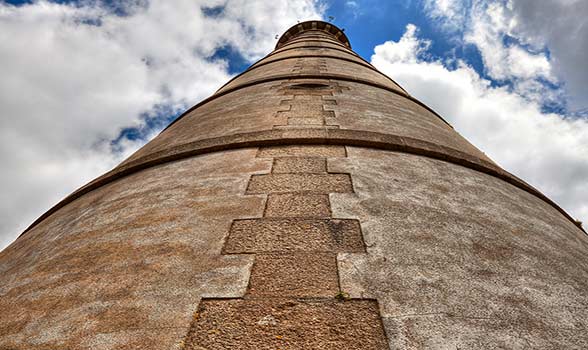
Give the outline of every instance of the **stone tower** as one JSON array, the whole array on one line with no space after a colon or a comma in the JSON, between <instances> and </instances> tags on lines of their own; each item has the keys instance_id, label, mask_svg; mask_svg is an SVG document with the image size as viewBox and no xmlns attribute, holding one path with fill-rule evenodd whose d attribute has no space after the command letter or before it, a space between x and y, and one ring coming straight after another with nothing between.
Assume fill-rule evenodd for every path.
<instances>
[{"instance_id":1,"label":"stone tower","mask_svg":"<svg viewBox=\"0 0 588 350\"><path fill-rule=\"evenodd\" d=\"M499 167L457 133L446 121L352 51L345 33L331 24L312 20L292 26L279 40L274 51L187 112L122 164L73 193L37 220L21 237L0 254L0 349L531 349L588 349L588 238L562 209L529 185Z\"/></svg>"}]
</instances>

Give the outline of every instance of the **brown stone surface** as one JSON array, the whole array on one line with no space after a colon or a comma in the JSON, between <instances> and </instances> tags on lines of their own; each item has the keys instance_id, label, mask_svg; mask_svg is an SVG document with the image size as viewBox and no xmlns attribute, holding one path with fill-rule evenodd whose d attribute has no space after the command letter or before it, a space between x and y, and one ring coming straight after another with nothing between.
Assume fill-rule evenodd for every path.
<instances>
[{"instance_id":1,"label":"brown stone surface","mask_svg":"<svg viewBox=\"0 0 588 350\"><path fill-rule=\"evenodd\" d=\"M345 302L339 302L334 299L324 300L300 300L293 299L276 302L272 300L257 299L247 300L206 300L201 303L200 308L186 341L186 349L261 349L322 349L379 350L388 349L378 312L377 303L371 300L353 300Z\"/></svg>"},{"instance_id":2,"label":"brown stone surface","mask_svg":"<svg viewBox=\"0 0 588 350\"><path fill-rule=\"evenodd\" d=\"M282 46L275 48L278 50L299 44L299 43L304 44L311 42L322 44L331 44L347 51L350 49L348 46L342 44L336 40L332 40L332 37L326 37L321 35L319 36L313 36L299 37L290 39L288 43Z\"/></svg>"},{"instance_id":3,"label":"brown stone surface","mask_svg":"<svg viewBox=\"0 0 588 350\"><path fill-rule=\"evenodd\" d=\"M324 106L326 101L322 99L323 94L329 94L333 89L324 90L320 89L309 88L307 89L321 94L311 95L295 95L294 98L287 101L290 106L289 110L279 113L279 116L284 116L288 118L288 121L305 119L312 120L324 120L325 117L333 117L334 112L330 111L325 111Z\"/></svg>"},{"instance_id":4,"label":"brown stone surface","mask_svg":"<svg viewBox=\"0 0 588 350\"><path fill-rule=\"evenodd\" d=\"M267 64L267 62L271 62L295 57L295 58L309 56L324 56L322 57L329 56L336 58L353 61L366 66L370 66L359 57L351 53L343 52L339 50L336 51L328 48L315 50L310 50L302 48L303 49L294 49L281 52L277 53L253 65L252 67L258 67L256 66Z\"/></svg>"},{"instance_id":5,"label":"brown stone surface","mask_svg":"<svg viewBox=\"0 0 588 350\"><path fill-rule=\"evenodd\" d=\"M286 51L292 49L297 49L310 47L312 48L316 47L325 48L330 48L338 50L342 50L345 52L352 52L343 46L335 43L327 42L320 40L315 39L311 40L302 41L290 44L272 52L276 53Z\"/></svg>"},{"instance_id":6,"label":"brown stone surface","mask_svg":"<svg viewBox=\"0 0 588 350\"><path fill-rule=\"evenodd\" d=\"M354 181L355 194L330 194L333 216L360 219L368 254L340 254L338 259L341 288L355 297L375 298L379 301L391 348L501 348L576 349L585 348L588 343L588 242L587 236L554 209L536 197L496 178L450 163L407 154L348 147L348 158L330 159L327 165L330 171L349 171Z\"/></svg>"},{"instance_id":7,"label":"brown stone surface","mask_svg":"<svg viewBox=\"0 0 588 350\"><path fill-rule=\"evenodd\" d=\"M262 158L267 157L346 157L345 147L341 146L317 145L294 145L292 146L277 146L260 148L257 156Z\"/></svg>"},{"instance_id":8,"label":"brown stone surface","mask_svg":"<svg viewBox=\"0 0 588 350\"><path fill-rule=\"evenodd\" d=\"M275 158L272 169L272 173L326 173L326 160L321 158L313 157L289 157L285 158Z\"/></svg>"},{"instance_id":9,"label":"brown stone surface","mask_svg":"<svg viewBox=\"0 0 588 350\"><path fill-rule=\"evenodd\" d=\"M255 254L255 260L251 274L248 295L254 297L270 297L274 298L295 297L323 297L332 298L338 293L338 281L336 253L309 252L303 253L298 252L294 254L283 253L267 254Z\"/></svg>"},{"instance_id":10,"label":"brown stone surface","mask_svg":"<svg viewBox=\"0 0 588 350\"><path fill-rule=\"evenodd\" d=\"M251 256L219 255L232 219L262 216L265 196L243 196L250 173L269 172L271 161L255 158L256 148L236 151L205 155L148 169L102 187L69 204L34 228L0 253L0 349L112 349L117 348L170 349L178 348L188 329L192 314L203 296L241 297L245 292L253 260Z\"/></svg>"},{"instance_id":11,"label":"brown stone surface","mask_svg":"<svg viewBox=\"0 0 588 350\"><path fill-rule=\"evenodd\" d=\"M224 250L225 254L275 252L313 251L332 252L361 252L365 250L358 221L352 220L328 219L330 220L291 218L293 219L271 219L266 219L237 220L233 222Z\"/></svg>"},{"instance_id":12,"label":"brown stone surface","mask_svg":"<svg viewBox=\"0 0 588 350\"><path fill-rule=\"evenodd\" d=\"M313 194L293 194L289 193L287 194L271 194L268 196L265 213L265 217L303 217L326 218L331 216L328 194L322 194L317 195Z\"/></svg>"},{"instance_id":13,"label":"brown stone surface","mask_svg":"<svg viewBox=\"0 0 588 350\"><path fill-rule=\"evenodd\" d=\"M320 117L289 117L287 121L288 125L307 125L318 126L326 124L324 118Z\"/></svg>"},{"instance_id":14,"label":"brown stone surface","mask_svg":"<svg viewBox=\"0 0 588 350\"><path fill-rule=\"evenodd\" d=\"M303 74L303 72L293 73L292 68L301 60L309 66L318 64L318 59L310 57L304 57L300 58L293 58L275 62L271 62L252 70L247 71L219 90L220 93L255 81L261 79L266 79L272 77L286 75L291 75L294 77L298 74ZM330 74L327 72L340 72L350 77L360 77L365 80L378 84L399 92L403 92L397 85L381 73L359 64L352 62L326 57L323 59L327 68L326 70L313 70L311 73L318 76Z\"/></svg>"},{"instance_id":15,"label":"brown stone surface","mask_svg":"<svg viewBox=\"0 0 588 350\"><path fill-rule=\"evenodd\" d=\"M322 106L326 104L325 96L332 96L333 92L339 90L338 86L339 85L328 80L306 79L298 79L292 82L282 83L279 88L279 91L285 95L292 95L291 98L282 101L282 106L289 106L279 113L292 110L308 101L312 101L315 108L318 108L324 111ZM325 114L330 113L334 112L325 112Z\"/></svg>"},{"instance_id":16,"label":"brown stone surface","mask_svg":"<svg viewBox=\"0 0 588 350\"><path fill-rule=\"evenodd\" d=\"M269 174L267 175L256 175L252 176L247 189L247 194L274 193L303 192L323 193L342 192L353 192L350 176L346 174Z\"/></svg>"},{"instance_id":17,"label":"brown stone surface","mask_svg":"<svg viewBox=\"0 0 588 350\"><path fill-rule=\"evenodd\" d=\"M280 43L279 42L275 49L280 49L297 43L318 40L322 43L330 43L343 47L341 48L350 49L349 42L345 43L341 43L338 39L340 38L335 38L331 35L327 35L321 34L317 31L313 32L310 32L303 35L298 35L295 37L291 37L287 38L288 42L284 44Z\"/></svg>"}]
</instances>

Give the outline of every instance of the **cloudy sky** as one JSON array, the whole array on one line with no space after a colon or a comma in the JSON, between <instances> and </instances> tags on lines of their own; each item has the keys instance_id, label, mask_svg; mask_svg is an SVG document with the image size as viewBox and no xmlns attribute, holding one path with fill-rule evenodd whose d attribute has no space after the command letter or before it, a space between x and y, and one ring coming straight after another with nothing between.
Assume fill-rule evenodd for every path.
<instances>
[{"instance_id":1,"label":"cloudy sky","mask_svg":"<svg viewBox=\"0 0 588 350\"><path fill-rule=\"evenodd\" d=\"M274 48L276 36L298 21L330 18L347 32L353 49L447 119L458 131L505 168L538 188L578 219L588 223L588 6L586 0L323 0L102 0L24 1L0 0L0 249L15 239L32 221L72 191L115 166L185 110L214 92L220 85Z\"/></svg>"}]
</instances>

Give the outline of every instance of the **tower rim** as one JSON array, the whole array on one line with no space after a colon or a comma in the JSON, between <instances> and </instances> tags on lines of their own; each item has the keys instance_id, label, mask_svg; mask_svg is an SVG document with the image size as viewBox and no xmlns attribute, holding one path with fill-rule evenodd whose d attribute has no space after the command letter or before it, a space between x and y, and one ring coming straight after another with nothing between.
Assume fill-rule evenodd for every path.
<instances>
[{"instance_id":1,"label":"tower rim","mask_svg":"<svg viewBox=\"0 0 588 350\"><path fill-rule=\"evenodd\" d=\"M316 31L322 31L332 35L334 39L341 43L347 48L351 49L351 45L349 40L343 30L331 23L318 20L311 20L307 21L301 22L292 26L285 32L281 35L275 47L276 50L282 47L303 32L315 30Z\"/></svg>"}]
</instances>

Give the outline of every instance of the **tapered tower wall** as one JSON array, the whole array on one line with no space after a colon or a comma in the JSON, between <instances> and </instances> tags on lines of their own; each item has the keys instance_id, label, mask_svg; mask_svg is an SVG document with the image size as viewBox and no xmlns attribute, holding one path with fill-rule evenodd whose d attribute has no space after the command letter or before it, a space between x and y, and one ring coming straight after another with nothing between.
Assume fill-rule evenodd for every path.
<instances>
[{"instance_id":1,"label":"tapered tower wall","mask_svg":"<svg viewBox=\"0 0 588 350\"><path fill-rule=\"evenodd\" d=\"M70 195L35 222L17 241L0 253L0 347L12 349L224 349L291 349L578 348L588 347L588 238L564 211L532 187L507 172L459 135L446 121L352 51L346 35L332 24L312 20L292 27L279 40L275 50L187 112L122 164Z\"/></svg>"}]
</instances>

